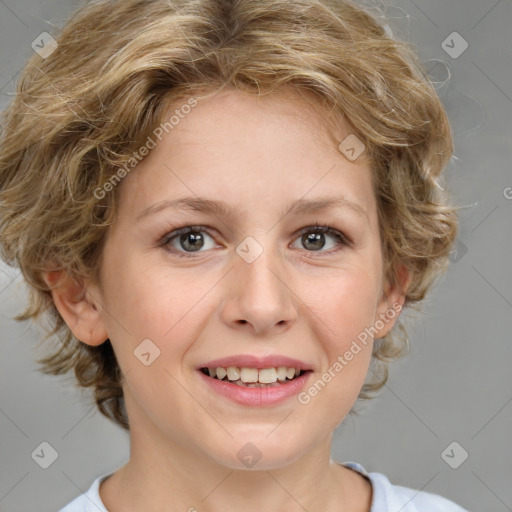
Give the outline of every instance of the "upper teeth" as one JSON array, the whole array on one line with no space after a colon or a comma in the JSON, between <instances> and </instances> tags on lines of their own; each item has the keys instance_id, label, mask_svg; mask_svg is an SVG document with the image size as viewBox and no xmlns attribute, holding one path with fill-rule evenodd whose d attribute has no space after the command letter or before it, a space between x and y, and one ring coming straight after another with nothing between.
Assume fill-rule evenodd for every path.
<instances>
[{"instance_id":1,"label":"upper teeth","mask_svg":"<svg viewBox=\"0 0 512 512\"><path fill-rule=\"evenodd\" d=\"M229 367L225 368L221 367L215 368L207 368L210 376L222 380L227 375L228 380L233 381L240 380L245 383L254 383L258 382L263 383L273 383L278 380L283 382L286 378L291 379L300 374L300 368L296 368L278 367L261 369L244 367Z\"/></svg>"}]
</instances>

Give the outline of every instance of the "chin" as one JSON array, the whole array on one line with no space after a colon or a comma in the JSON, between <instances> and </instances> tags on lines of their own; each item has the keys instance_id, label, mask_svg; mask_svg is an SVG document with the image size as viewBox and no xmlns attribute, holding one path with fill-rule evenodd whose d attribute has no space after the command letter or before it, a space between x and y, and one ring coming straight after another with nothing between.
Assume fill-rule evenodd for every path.
<instances>
[{"instance_id":1,"label":"chin","mask_svg":"<svg viewBox=\"0 0 512 512\"><path fill-rule=\"evenodd\" d=\"M291 464L296 457L291 457L284 453L282 457L273 453L272 457L266 457L262 454L261 458L255 457L251 462L250 456L246 455L243 457L242 461L237 458L229 457L215 460L220 465L233 470L242 471L265 471L283 468Z\"/></svg>"},{"instance_id":2,"label":"chin","mask_svg":"<svg viewBox=\"0 0 512 512\"><path fill-rule=\"evenodd\" d=\"M210 456L220 465L235 470L248 470L252 471L265 470L271 470L285 467L291 464L301 456L304 446L286 445L283 439L276 438L275 440L265 439L265 435L268 435L268 430L264 435L252 436L237 436L237 438L229 441L223 446L223 453L210 452Z\"/></svg>"}]
</instances>

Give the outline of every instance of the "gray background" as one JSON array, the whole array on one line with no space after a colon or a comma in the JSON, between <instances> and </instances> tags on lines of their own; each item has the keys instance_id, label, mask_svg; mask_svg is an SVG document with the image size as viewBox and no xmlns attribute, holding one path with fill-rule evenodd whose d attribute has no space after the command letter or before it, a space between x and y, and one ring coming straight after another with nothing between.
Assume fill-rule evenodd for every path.
<instances>
[{"instance_id":1,"label":"gray background","mask_svg":"<svg viewBox=\"0 0 512 512\"><path fill-rule=\"evenodd\" d=\"M385 473L393 483L444 495L472 511L499 512L512 510L512 399L510 321L512 311L511 232L512 206L512 1L506 0L387 0L386 13L394 35L413 42L437 86L452 122L455 139L455 157L446 170L446 186L466 208L461 212L458 250L452 254L452 264L425 305L425 318L410 314L411 352L407 358L391 365L389 380L380 397L359 407L360 417L347 419L336 432L332 456L339 461L359 461L367 470ZM86 393L74 389L72 376L65 379L38 374L34 360L41 331L31 323L21 325L11 319L22 307L25 293L18 273L0 265L0 308L1 368L0 448L1 452L0 505L1 512L54 511L88 488L94 478L118 468L128 459L128 435L95 411ZM0 0L0 109L6 105L15 86L17 74L32 52L31 43L43 30L52 33L79 3L75 1ZM30 455L45 440L58 452L58 457L48 469L41 469ZM443 41L456 30L470 45L460 56L450 56L443 48ZM460 41L447 39L447 44L460 51ZM458 443L452 450L444 451L452 442ZM466 451L469 457L460 465Z\"/></svg>"}]
</instances>

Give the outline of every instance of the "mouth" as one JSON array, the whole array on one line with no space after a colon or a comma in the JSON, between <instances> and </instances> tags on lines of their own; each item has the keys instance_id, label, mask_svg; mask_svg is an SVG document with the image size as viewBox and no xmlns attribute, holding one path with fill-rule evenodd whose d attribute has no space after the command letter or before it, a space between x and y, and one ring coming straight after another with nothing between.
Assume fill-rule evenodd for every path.
<instances>
[{"instance_id":1,"label":"mouth","mask_svg":"<svg viewBox=\"0 0 512 512\"><path fill-rule=\"evenodd\" d=\"M278 387L295 380L313 370L285 366L261 368L229 366L227 367L218 366L216 367L201 367L199 370L205 375L213 379L246 388L265 388Z\"/></svg>"},{"instance_id":2,"label":"mouth","mask_svg":"<svg viewBox=\"0 0 512 512\"><path fill-rule=\"evenodd\" d=\"M196 371L209 390L217 395L246 407L274 407L287 402L303 390L309 380L314 370L312 365L300 360L283 355L276 354L266 355L240 354L203 362L196 367Z\"/></svg>"}]
</instances>

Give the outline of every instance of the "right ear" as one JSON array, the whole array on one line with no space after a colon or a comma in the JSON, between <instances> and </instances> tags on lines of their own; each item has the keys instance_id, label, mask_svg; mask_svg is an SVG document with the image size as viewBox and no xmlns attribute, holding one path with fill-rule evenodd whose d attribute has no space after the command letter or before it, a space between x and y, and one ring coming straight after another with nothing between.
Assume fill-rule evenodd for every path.
<instances>
[{"instance_id":1,"label":"right ear","mask_svg":"<svg viewBox=\"0 0 512 512\"><path fill-rule=\"evenodd\" d=\"M66 271L51 271L41 274L44 280L50 289L54 304L64 321L77 339L91 346L98 346L108 339L108 334L105 327L101 313L101 306L98 301L99 297L91 298L90 285L81 280L74 279Z\"/></svg>"}]
</instances>

